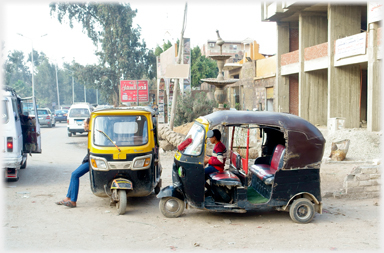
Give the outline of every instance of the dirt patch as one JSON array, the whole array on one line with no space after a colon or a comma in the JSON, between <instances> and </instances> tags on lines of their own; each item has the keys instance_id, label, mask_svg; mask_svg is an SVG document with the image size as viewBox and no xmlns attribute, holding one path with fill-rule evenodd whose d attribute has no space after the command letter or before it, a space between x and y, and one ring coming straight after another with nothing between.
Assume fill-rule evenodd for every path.
<instances>
[{"instance_id":1,"label":"dirt patch","mask_svg":"<svg viewBox=\"0 0 384 253\"><path fill-rule=\"evenodd\" d=\"M187 123L177 127L174 127L173 130L178 133L185 135L187 135L190 129L194 123L195 122L189 122L191 123Z\"/></svg>"}]
</instances>

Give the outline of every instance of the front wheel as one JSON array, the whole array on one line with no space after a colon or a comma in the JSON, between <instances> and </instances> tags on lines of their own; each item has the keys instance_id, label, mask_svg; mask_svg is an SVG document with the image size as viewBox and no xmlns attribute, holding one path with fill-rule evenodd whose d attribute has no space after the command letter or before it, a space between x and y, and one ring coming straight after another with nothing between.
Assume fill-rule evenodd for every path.
<instances>
[{"instance_id":1,"label":"front wheel","mask_svg":"<svg viewBox=\"0 0 384 253\"><path fill-rule=\"evenodd\" d=\"M309 200L305 198L301 198L294 200L289 210L289 213L291 218L294 222L301 223L308 223L314 218L315 212L314 206L312 202Z\"/></svg>"},{"instance_id":2,"label":"front wheel","mask_svg":"<svg viewBox=\"0 0 384 253\"><path fill-rule=\"evenodd\" d=\"M70 132L68 132L68 137L71 137L72 135L72 133Z\"/></svg>"},{"instance_id":3,"label":"front wheel","mask_svg":"<svg viewBox=\"0 0 384 253\"><path fill-rule=\"evenodd\" d=\"M116 207L118 211L118 215L123 215L126 211L127 204L127 200L126 191L124 190L119 190L118 193L119 200L116 204Z\"/></svg>"},{"instance_id":4,"label":"front wheel","mask_svg":"<svg viewBox=\"0 0 384 253\"><path fill-rule=\"evenodd\" d=\"M161 212L165 217L170 218L176 218L180 216L183 213L184 209L184 201L181 200L175 197L164 197L166 198L162 198L159 203L159 208Z\"/></svg>"}]
</instances>

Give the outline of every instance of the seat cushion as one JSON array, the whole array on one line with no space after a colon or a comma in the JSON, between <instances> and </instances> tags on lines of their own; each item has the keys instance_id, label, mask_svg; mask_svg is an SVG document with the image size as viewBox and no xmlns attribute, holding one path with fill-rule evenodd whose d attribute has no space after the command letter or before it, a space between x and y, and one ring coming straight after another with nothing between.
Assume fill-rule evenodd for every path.
<instances>
[{"instance_id":1,"label":"seat cushion","mask_svg":"<svg viewBox=\"0 0 384 253\"><path fill-rule=\"evenodd\" d=\"M285 147L283 145L279 144L275 147L275 149L272 157L271 164L271 168L273 168L275 170L281 169L279 167L280 162L282 159L284 155L285 151Z\"/></svg>"},{"instance_id":2,"label":"seat cushion","mask_svg":"<svg viewBox=\"0 0 384 253\"><path fill-rule=\"evenodd\" d=\"M240 186L242 185L240 179L235 175L229 171L222 171L224 172L219 172L213 173L209 175L210 177L211 182L216 185L238 186Z\"/></svg>"},{"instance_id":3,"label":"seat cushion","mask_svg":"<svg viewBox=\"0 0 384 253\"><path fill-rule=\"evenodd\" d=\"M276 171L268 165L266 164L256 164L258 165L253 165L250 167L250 171L254 174L261 180L262 180L264 183L266 179L273 177Z\"/></svg>"}]
</instances>

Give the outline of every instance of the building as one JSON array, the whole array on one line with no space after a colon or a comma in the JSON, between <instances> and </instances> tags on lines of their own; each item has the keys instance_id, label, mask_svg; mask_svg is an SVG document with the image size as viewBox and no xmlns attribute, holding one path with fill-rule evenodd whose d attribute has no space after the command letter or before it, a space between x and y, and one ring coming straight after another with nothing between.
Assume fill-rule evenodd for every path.
<instances>
[{"instance_id":1,"label":"building","mask_svg":"<svg viewBox=\"0 0 384 253\"><path fill-rule=\"evenodd\" d=\"M274 88L274 110L298 115L314 124L325 125L329 126L333 119L338 118L344 119L344 128L357 128L366 125L369 131L381 131L381 52L381 17L382 5L378 3L337 3L264 2L261 9L262 21L277 23L276 81Z\"/></svg>"}]
</instances>

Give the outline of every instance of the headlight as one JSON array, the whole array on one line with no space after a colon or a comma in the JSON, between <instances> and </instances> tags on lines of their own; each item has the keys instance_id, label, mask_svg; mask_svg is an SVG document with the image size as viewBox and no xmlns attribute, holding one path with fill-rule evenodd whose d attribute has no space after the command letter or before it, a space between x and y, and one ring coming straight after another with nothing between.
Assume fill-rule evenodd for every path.
<instances>
[{"instance_id":1,"label":"headlight","mask_svg":"<svg viewBox=\"0 0 384 253\"><path fill-rule=\"evenodd\" d=\"M149 156L148 158L142 159L140 159L136 160L133 166L134 168L138 168L145 167L149 166L151 159Z\"/></svg>"},{"instance_id":2,"label":"headlight","mask_svg":"<svg viewBox=\"0 0 384 253\"><path fill-rule=\"evenodd\" d=\"M107 165L104 160L92 158L89 160L91 160L91 164L94 169L99 170L107 170Z\"/></svg>"}]
</instances>

